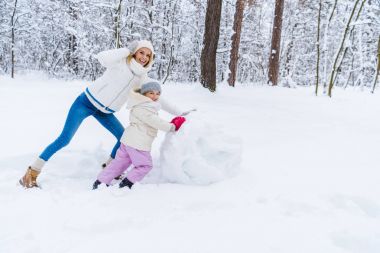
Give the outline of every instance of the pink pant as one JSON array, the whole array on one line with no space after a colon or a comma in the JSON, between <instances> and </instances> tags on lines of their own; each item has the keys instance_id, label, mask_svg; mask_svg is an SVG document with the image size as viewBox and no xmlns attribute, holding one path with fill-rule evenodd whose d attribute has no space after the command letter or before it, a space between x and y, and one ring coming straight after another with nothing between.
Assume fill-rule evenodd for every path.
<instances>
[{"instance_id":1,"label":"pink pant","mask_svg":"<svg viewBox=\"0 0 380 253\"><path fill-rule=\"evenodd\" d=\"M131 164L134 166L131 171L128 172L127 176L128 180L134 183L143 179L146 174L152 169L152 158L149 151L142 151L138 150L123 144L122 143L117 151L114 161L113 159L110 164L99 174L97 179L101 182L106 184L110 184L112 180L116 177L121 175L125 171L126 171Z\"/></svg>"}]
</instances>

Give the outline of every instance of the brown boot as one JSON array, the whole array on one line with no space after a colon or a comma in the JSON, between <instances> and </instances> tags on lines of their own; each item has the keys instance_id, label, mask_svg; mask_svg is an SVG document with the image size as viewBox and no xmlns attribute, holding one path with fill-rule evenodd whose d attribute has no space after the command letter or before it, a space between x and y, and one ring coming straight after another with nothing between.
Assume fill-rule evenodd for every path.
<instances>
[{"instance_id":1,"label":"brown boot","mask_svg":"<svg viewBox=\"0 0 380 253\"><path fill-rule=\"evenodd\" d=\"M31 168L33 167L29 166L25 174L19 181L19 182L23 187L28 188L39 187L36 180L40 172L33 169Z\"/></svg>"}]
</instances>

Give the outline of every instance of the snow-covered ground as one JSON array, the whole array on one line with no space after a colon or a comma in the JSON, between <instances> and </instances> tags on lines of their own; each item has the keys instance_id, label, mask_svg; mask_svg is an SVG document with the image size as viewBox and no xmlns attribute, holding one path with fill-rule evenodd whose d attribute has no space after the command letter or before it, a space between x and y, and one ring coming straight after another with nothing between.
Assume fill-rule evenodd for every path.
<instances>
[{"instance_id":1,"label":"snow-covered ground","mask_svg":"<svg viewBox=\"0 0 380 253\"><path fill-rule=\"evenodd\" d=\"M280 253L380 253L380 175L379 154L380 132L380 93L335 90L333 99L324 96L314 97L313 88L292 89L262 86L229 88L220 86L214 95L197 85L164 85L163 96L185 109L197 106L198 111L189 116L182 130L182 139L169 149L161 146L166 136L162 133L156 141L152 152L156 167L146 182L135 186L133 190L101 187L98 191L91 191L91 185L114 143L114 138L92 118L86 120L71 143L49 161L39 179L42 189L25 190L16 184L26 168L48 143L52 141L61 130L69 105L88 83L81 81L65 82L40 77L19 77L13 80L3 76L0 80L0 110L1 114L0 133L0 252L34 253L117 252L229 253L233 252ZM179 180L175 183L160 182L151 175L166 175L160 172L160 163L167 165L172 154L173 163L179 164L183 155L189 161L195 176L205 178L215 176L215 172L198 173L201 155L210 156L212 164L219 166L223 173L216 180L187 182ZM223 171L226 167L223 161L237 163L232 176ZM125 125L128 120L128 112L124 110L116 114ZM160 159L160 150L165 153L165 159ZM163 118L170 119L170 115L162 113Z\"/></svg>"}]
</instances>

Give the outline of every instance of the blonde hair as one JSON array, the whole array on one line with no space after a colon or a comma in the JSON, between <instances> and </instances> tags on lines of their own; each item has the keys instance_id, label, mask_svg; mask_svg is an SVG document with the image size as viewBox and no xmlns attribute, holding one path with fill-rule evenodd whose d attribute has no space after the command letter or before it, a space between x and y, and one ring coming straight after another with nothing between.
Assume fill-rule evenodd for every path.
<instances>
[{"instance_id":1,"label":"blonde hair","mask_svg":"<svg viewBox=\"0 0 380 253\"><path fill-rule=\"evenodd\" d=\"M126 61L129 65L133 57L133 55L131 52L127 57Z\"/></svg>"}]
</instances>

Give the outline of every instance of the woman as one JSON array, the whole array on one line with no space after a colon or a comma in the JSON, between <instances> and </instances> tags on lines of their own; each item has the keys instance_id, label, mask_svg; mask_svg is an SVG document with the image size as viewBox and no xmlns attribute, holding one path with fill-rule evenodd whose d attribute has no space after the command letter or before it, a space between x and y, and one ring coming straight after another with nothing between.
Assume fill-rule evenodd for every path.
<instances>
[{"instance_id":1,"label":"woman","mask_svg":"<svg viewBox=\"0 0 380 253\"><path fill-rule=\"evenodd\" d=\"M154 51L151 42L143 39L132 44L131 49L123 48L104 51L94 57L107 69L103 75L95 81L93 85L87 87L83 93L79 95L72 105L67 116L64 127L59 137L46 148L34 162L28 168L25 174L19 181L21 185L27 188L38 187L37 178L46 162L58 151L69 144L81 124L85 118L92 116L104 127L116 137L117 141L111 153L108 163L113 159L120 144L119 140L125 129L113 113L119 110L127 102L129 91L139 87L148 80L147 73L151 68L154 60ZM167 103L161 102L163 109L174 115L180 115L181 112Z\"/></svg>"}]
</instances>

